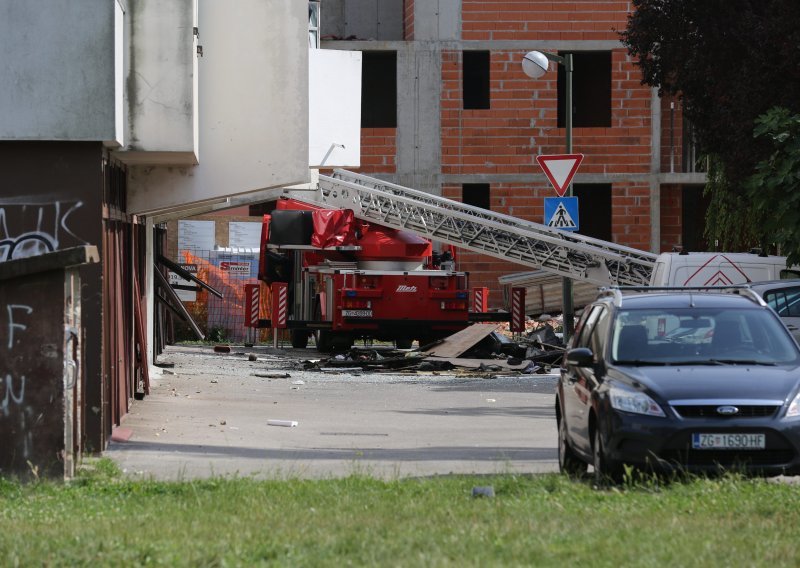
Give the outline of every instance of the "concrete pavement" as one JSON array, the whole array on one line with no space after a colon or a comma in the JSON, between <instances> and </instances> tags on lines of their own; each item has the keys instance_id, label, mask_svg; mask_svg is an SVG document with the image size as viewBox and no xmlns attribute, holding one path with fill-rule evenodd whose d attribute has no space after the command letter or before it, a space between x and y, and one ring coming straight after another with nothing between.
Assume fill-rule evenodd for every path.
<instances>
[{"instance_id":1,"label":"concrete pavement","mask_svg":"<svg viewBox=\"0 0 800 568\"><path fill-rule=\"evenodd\" d=\"M113 441L104 454L117 462L129 476L174 480L225 475L252 476L260 478L304 477L317 478L363 473L383 478L448 474L532 473L557 471L556 428L553 409L555 377L546 375L511 376L488 379L450 373L400 374L342 372L338 374L299 370L301 359L320 357L314 350L234 349L232 354L215 354L210 346L196 347L169 347L158 362L175 364L152 382L150 395L136 403L113 438L128 441ZM268 420L297 421L297 427L269 426ZM248 361L248 354L257 354L257 361ZM275 373L290 375L274 379Z\"/></svg>"}]
</instances>

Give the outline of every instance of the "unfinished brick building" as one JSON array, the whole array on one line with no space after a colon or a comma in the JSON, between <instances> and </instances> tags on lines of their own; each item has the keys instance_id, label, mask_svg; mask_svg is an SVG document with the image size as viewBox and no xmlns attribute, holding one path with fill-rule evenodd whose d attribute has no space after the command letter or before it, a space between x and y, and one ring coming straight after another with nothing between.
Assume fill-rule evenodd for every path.
<instances>
[{"instance_id":1,"label":"unfinished brick building","mask_svg":"<svg viewBox=\"0 0 800 568\"><path fill-rule=\"evenodd\" d=\"M539 154L557 154L565 152L565 96L563 67L552 63L549 72L537 81L526 76L521 67L522 57L530 50L573 54L573 150L586 156L574 179L573 194L580 198L580 233L653 252L668 251L678 244L691 250L706 250L703 238L705 203L701 192L706 178L695 156L689 129L683 122L679 101L659 98L656 91L640 84L641 74L619 40L618 31L624 30L632 4L626 1L542 0L441 0L437 2L406 0L324 0L321 4L323 48L363 51L361 172L477 206L540 223L544 221L543 198L556 195L534 158ZM471 285L490 287L492 307L503 303L497 277L530 269L463 250L458 259L458 267L471 273Z\"/></svg>"}]
</instances>

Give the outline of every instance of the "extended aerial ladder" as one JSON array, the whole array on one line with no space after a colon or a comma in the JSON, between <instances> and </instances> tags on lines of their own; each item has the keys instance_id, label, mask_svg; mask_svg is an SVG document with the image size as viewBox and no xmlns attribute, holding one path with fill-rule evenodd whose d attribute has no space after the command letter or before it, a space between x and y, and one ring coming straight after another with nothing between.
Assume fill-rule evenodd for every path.
<instances>
[{"instance_id":1,"label":"extended aerial ladder","mask_svg":"<svg viewBox=\"0 0 800 568\"><path fill-rule=\"evenodd\" d=\"M651 253L564 231L479 208L359 174L337 169L331 176L319 175L319 189L312 200L332 208L351 209L357 218L417 234L426 238L520 264L545 270L564 277L603 284L643 286L649 284L656 257ZM305 201L310 198L297 192L294 197Z\"/></svg>"}]
</instances>

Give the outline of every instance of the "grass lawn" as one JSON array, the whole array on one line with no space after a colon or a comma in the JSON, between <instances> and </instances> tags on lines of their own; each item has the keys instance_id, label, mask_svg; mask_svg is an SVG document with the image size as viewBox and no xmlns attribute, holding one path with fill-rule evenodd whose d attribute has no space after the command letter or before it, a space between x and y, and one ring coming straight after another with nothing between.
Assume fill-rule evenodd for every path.
<instances>
[{"instance_id":1,"label":"grass lawn","mask_svg":"<svg viewBox=\"0 0 800 568\"><path fill-rule=\"evenodd\" d=\"M392 566L728 566L799 566L800 486L734 477L715 480L698 479L661 485L649 481L613 489L595 489L589 481L573 481L559 475L471 477L460 476L383 481L357 476L332 481L220 479L191 482L128 481L121 478L112 463L101 459L93 471L66 485L42 482L25 485L0 479L0 566L149 565L231 566L242 565L340 566L345 565ZM497 496L472 498L472 487L492 485Z\"/></svg>"}]
</instances>

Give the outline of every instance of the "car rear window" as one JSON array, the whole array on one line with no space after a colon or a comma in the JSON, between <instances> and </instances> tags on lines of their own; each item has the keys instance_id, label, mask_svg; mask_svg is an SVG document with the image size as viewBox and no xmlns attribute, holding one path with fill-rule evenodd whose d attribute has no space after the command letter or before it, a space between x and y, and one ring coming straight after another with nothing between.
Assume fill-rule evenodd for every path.
<instances>
[{"instance_id":1,"label":"car rear window","mask_svg":"<svg viewBox=\"0 0 800 568\"><path fill-rule=\"evenodd\" d=\"M779 320L769 310L749 308L687 308L665 309L621 309L615 319L611 334L612 358L615 362L678 364L697 364L720 363L787 364L800 362L800 352Z\"/></svg>"},{"instance_id":2,"label":"car rear window","mask_svg":"<svg viewBox=\"0 0 800 568\"><path fill-rule=\"evenodd\" d=\"M766 292L763 296L765 301L782 317L800 317L800 286L777 289Z\"/></svg>"}]
</instances>

